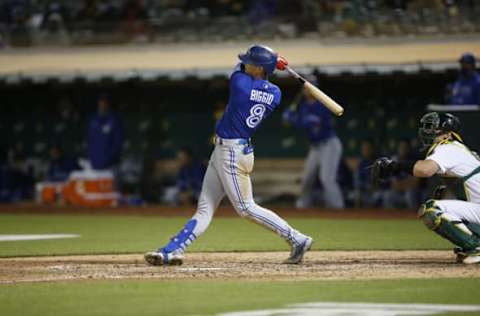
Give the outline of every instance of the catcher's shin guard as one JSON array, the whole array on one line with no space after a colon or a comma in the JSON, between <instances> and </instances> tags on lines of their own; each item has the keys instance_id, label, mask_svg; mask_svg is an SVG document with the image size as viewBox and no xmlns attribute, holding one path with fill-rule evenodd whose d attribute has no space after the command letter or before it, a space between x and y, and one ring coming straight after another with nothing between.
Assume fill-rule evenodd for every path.
<instances>
[{"instance_id":1,"label":"catcher's shin guard","mask_svg":"<svg viewBox=\"0 0 480 316\"><path fill-rule=\"evenodd\" d=\"M471 231L463 222L451 220L435 203L435 200L429 200L420 207L418 215L427 227L435 232L439 235L465 250L466 251L471 251L480 246L480 238Z\"/></svg>"},{"instance_id":2,"label":"catcher's shin guard","mask_svg":"<svg viewBox=\"0 0 480 316\"><path fill-rule=\"evenodd\" d=\"M471 232L480 237L480 224L472 223L468 222L470 223L465 223L465 224Z\"/></svg>"}]
</instances>

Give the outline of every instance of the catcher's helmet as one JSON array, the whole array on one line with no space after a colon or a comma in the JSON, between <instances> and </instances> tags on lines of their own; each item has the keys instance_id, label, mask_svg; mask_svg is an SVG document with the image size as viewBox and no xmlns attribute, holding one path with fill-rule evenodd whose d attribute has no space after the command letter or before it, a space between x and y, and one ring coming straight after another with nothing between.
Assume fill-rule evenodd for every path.
<instances>
[{"instance_id":1,"label":"catcher's helmet","mask_svg":"<svg viewBox=\"0 0 480 316\"><path fill-rule=\"evenodd\" d=\"M429 147L433 144L436 137L447 132L451 132L452 136L458 141L463 142L463 141L460 135L461 127L461 123L459 118L449 113L430 112L426 114L421 118L420 123L419 132L419 137L425 147L425 148Z\"/></svg>"},{"instance_id":2,"label":"catcher's helmet","mask_svg":"<svg viewBox=\"0 0 480 316\"><path fill-rule=\"evenodd\" d=\"M246 53L238 55L239 59L245 64L250 64L263 67L263 68L267 74L273 73L276 67L277 62L278 54L274 52L271 48L261 45L254 45L248 48Z\"/></svg>"}]
</instances>

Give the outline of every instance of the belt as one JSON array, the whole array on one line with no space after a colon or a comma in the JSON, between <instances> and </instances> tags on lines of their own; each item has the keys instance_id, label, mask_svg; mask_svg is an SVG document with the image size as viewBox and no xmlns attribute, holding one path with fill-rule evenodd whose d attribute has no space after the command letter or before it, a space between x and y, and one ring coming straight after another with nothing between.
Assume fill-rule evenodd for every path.
<instances>
[{"instance_id":1,"label":"belt","mask_svg":"<svg viewBox=\"0 0 480 316\"><path fill-rule=\"evenodd\" d=\"M241 138L233 139L226 139L216 136L215 139L215 144L222 145L232 146L235 145L245 145L252 146L251 139L245 139Z\"/></svg>"}]
</instances>

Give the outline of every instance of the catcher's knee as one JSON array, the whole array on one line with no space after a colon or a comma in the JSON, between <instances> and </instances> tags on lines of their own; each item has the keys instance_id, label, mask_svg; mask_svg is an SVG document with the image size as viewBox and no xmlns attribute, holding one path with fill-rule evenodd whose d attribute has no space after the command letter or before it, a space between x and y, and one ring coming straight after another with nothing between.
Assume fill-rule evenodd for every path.
<instances>
[{"instance_id":1,"label":"catcher's knee","mask_svg":"<svg viewBox=\"0 0 480 316\"><path fill-rule=\"evenodd\" d=\"M480 238L475 234L460 220L453 218L444 210L440 206L435 200L429 200L421 206L418 214L426 226L437 234L465 250L470 250L475 249L480 246Z\"/></svg>"},{"instance_id":2,"label":"catcher's knee","mask_svg":"<svg viewBox=\"0 0 480 316\"><path fill-rule=\"evenodd\" d=\"M420 206L420 207L418 211L418 217L422 220L426 227L432 230L435 230L441 223L441 216L443 213L439 206L435 204L435 200L429 200Z\"/></svg>"}]
</instances>

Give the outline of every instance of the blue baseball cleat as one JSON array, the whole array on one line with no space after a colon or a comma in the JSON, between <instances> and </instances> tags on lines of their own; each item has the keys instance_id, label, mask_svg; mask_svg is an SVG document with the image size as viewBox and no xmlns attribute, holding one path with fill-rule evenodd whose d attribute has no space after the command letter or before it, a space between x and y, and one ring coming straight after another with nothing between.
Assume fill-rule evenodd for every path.
<instances>
[{"instance_id":1,"label":"blue baseball cleat","mask_svg":"<svg viewBox=\"0 0 480 316\"><path fill-rule=\"evenodd\" d=\"M193 242L197 238L193 232L197 223L197 219L193 219L188 221L182 230L179 231L178 234L171 238L168 244L164 247L152 252L148 252L144 254L145 259L149 264L157 266L166 265L180 265L183 263L184 255L184 249Z\"/></svg>"},{"instance_id":2,"label":"blue baseball cleat","mask_svg":"<svg viewBox=\"0 0 480 316\"><path fill-rule=\"evenodd\" d=\"M168 265L183 265L184 254L182 250L178 250L171 252L167 252L163 249L158 249L160 250L145 253L144 257L146 261L151 265L157 266Z\"/></svg>"},{"instance_id":3,"label":"blue baseball cleat","mask_svg":"<svg viewBox=\"0 0 480 316\"><path fill-rule=\"evenodd\" d=\"M303 243L299 244L300 245L294 244L292 244L291 252L289 258L282 263L287 264L298 264L302 262L305 253L309 250L310 250L313 243L313 239L311 237L307 236Z\"/></svg>"}]
</instances>

